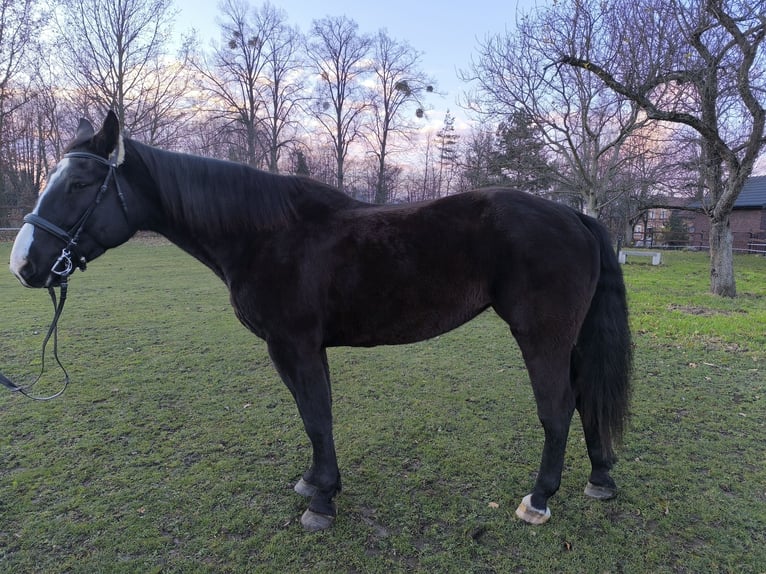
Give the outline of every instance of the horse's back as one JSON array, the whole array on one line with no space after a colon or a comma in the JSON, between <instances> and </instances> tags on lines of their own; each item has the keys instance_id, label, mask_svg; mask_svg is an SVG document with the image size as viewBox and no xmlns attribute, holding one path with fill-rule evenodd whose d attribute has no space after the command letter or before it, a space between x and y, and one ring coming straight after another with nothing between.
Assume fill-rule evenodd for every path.
<instances>
[{"instance_id":1,"label":"horse's back","mask_svg":"<svg viewBox=\"0 0 766 574\"><path fill-rule=\"evenodd\" d=\"M456 195L433 201L401 206L358 208L339 213L328 229L329 236L320 241L308 264L325 282L323 301L326 312L327 344L352 345L396 344L426 339L457 327L492 305L507 319L547 310L561 315L563 308L590 299L597 271L597 244L574 210L525 193L500 187ZM585 309L577 309L574 314L581 315Z\"/></svg>"}]
</instances>

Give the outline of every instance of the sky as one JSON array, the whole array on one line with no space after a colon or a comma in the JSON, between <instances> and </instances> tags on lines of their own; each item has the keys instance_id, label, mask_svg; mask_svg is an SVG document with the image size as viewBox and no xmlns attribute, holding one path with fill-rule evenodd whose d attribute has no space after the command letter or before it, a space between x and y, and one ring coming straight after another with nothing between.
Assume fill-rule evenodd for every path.
<instances>
[{"instance_id":1,"label":"sky","mask_svg":"<svg viewBox=\"0 0 766 574\"><path fill-rule=\"evenodd\" d=\"M437 90L445 95L431 97L430 122L442 123L447 109L457 118L457 128L469 118L457 103L466 85L458 79L458 70L468 70L482 40L514 28L517 10L526 12L538 5L547 5L547 0L468 0L460 3L460 8L452 8L449 2L430 0L380 0L371 2L367 0L271 0L271 4L286 12L288 23L298 26L302 32L307 32L313 20L329 16L344 15L358 23L361 33L373 33L384 28L393 39L406 41L414 48L422 53L422 70L435 79ZM176 3L180 11L176 23L179 32L195 29L205 45L218 36L219 3L215 0L180 0ZM250 0L251 6L260 6L263 2L259 0Z\"/></svg>"}]
</instances>

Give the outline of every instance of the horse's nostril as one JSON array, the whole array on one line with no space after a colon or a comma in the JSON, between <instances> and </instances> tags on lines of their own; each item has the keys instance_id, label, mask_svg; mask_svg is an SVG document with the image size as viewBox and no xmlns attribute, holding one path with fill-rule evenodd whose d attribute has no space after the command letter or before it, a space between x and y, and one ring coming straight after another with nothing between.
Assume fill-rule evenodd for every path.
<instances>
[{"instance_id":1,"label":"horse's nostril","mask_svg":"<svg viewBox=\"0 0 766 574\"><path fill-rule=\"evenodd\" d=\"M11 271L23 286L28 287L34 287L34 278L38 267L30 261L26 261L19 265L11 265Z\"/></svg>"}]
</instances>

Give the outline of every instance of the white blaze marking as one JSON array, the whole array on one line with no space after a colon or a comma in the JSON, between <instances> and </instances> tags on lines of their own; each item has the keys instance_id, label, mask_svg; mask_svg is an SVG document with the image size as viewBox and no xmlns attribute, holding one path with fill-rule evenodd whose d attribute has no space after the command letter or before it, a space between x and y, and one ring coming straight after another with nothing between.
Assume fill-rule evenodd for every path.
<instances>
[{"instance_id":1,"label":"white blaze marking","mask_svg":"<svg viewBox=\"0 0 766 574\"><path fill-rule=\"evenodd\" d=\"M55 184L57 180L63 176L69 166L70 160L68 157L61 160L50 174L46 183L39 197L33 213L37 214L40 203L45 195Z\"/></svg>"},{"instance_id":2,"label":"white blaze marking","mask_svg":"<svg viewBox=\"0 0 766 574\"><path fill-rule=\"evenodd\" d=\"M25 223L20 230L14 242L10 258L10 270L18 279L23 285L27 285L20 274L22 269L26 264L29 251L31 247L34 237L34 226Z\"/></svg>"},{"instance_id":3,"label":"white blaze marking","mask_svg":"<svg viewBox=\"0 0 766 574\"><path fill-rule=\"evenodd\" d=\"M22 284L27 285L20 274L27 262L29 253L34 240L35 226L24 222L14 242L10 258L10 270L19 280ZM37 214L41 202L47 191L51 189L57 180L63 175L67 168L70 160L66 158L59 163L51 174L45 187L39 197L33 213Z\"/></svg>"}]
</instances>

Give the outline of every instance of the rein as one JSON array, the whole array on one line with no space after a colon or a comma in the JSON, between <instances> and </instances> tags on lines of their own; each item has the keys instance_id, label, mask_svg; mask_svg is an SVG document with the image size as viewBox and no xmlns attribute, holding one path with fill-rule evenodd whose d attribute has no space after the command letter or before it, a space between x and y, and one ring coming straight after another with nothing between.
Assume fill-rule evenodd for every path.
<instances>
[{"instance_id":1,"label":"rein","mask_svg":"<svg viewBox=\"0 0 766 574\"><path fill-rule=\"evenodd\" d=\"M62 157L67 158L91 159L110 168L94 200L70 230L66 231L35 213L26 214L23 221L43 230L64 242L65 246L51 268L51 275L47 286L54 308L54 316L43 342L41 352L41 370L34 382L27 386L19 386L0 373L0 384L31 399L41 401L49 401L62 395L70 383L69 375L58 357L58 322L61 316L67 296L68 278L77 268L85 272L87 259L78 252L79 237L86 223L107 192L110 182L114 180L116 190L123 212L128 215L125 199L116 176L117 162L88 152L69 152ZM45 358L47 345L52 337L53 341L53 357L65 375L62 388L54 394L44 397L32 395L30 390L40 381L45 371ZM57 299L55 289L51 285L54 275L60 278L60 295Z\"/></svg>"},{"instance_id":2,"label":"rein","mask_svg":"<svg viewBox=\"0 0 766 574\"><path fill-rule=\"evenodd\" d=\"M47 401L52 400L62 395L69 385L70 381L69 375L58 357L58 347L57 326L63 310L67 295L67 291L68 285L65 279L60 285L60 297L57 299L55 291L53 287L49 287L48 289L54 308L54 316L43 342L41 352L41 370L37 377L30 385L24 386L19 386L9 379L0 372L0 383L10 390L21 394L33 400L40 401ZM45 371L45 359L47 346L51 338L53 338L53 355L56 362L64 374L64 380L62 388L56 393L46 397L42 397L31 394L31 390L41 379Z\"/></svg>"}]
</instances>

